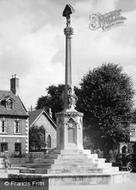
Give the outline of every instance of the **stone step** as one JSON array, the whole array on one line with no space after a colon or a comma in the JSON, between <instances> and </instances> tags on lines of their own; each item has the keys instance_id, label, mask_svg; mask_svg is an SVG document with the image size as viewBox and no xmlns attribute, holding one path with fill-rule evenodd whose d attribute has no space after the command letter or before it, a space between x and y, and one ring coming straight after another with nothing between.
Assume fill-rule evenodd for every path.
<instances>
[{"instance_id":1,"label":"stone step","mask_svg":"<svg viewBox=\"0 0 136 190\"><path fill-rule=\"evenodd\" d=\"M0 168L0 173L2 174L6 172L7 170L3 168Z\"/></svg>"},{"instance_id":2,"label":"stone step","mask_svg":"<svg viewBox=\"0 0 136 190\"><path fill-rule=\"evenodd\" d=\"M93 163L104 164L106 163L105 160L106 159L100 158L96 159L93 159Z\"/></svg>"},{"instance_id":3,"label":"stone step","mask_svg":"<svg viewBox=\"0 0 136 190\"><path fill-rule=\"evenodd\" d=\"M56 159L41 159L37 160L34 160L33 163L54 163L54 160Z\"/></svg>"},{"instance_id":4,"label":"stone step","mask_svg":"<svg viewBox=\"0 0 136 190\"><path fill-rule=\"evenodd\" d=\"M101 168L80 168L74 169L76 168L72 169L74 168L64 168L60 169L49 169L48 172L50 174L55 174L70 173L72 174L77 173L81 173L79 174L84 173L102 173L103 171L103 169Z\"/></svg>"},{"instance_id":5,"label":"stone step","mask_svg":"<svg viewBox=\"0 0 136 190\"><path fill-rule=\"evenodd\" d=\"M112 167L115 172L119 172L119 167Z\"/></svg>"},{"instance_id":6,"label":"stone step","mask_svg":"<svg viewBox=\"0 0 136 190\"><path fill-rule=\"evenodd\" d=\"M62 150L61 149L60 154L84 154L84 153L88 154L86 153L90 154L92 152L89 150L80 150L74 149L76 150L71 149L73 150L69 149L67 150Z\"/></svg>"},{"instance_id":7,"label":"stone step","mask_svg":"<svg viewBox=\"0 0 136 190\"><path fill-rule=\"evenodd\" d=\"M58 159L80 159L84 160L88 158L84 155L78 155L80 154L76 155L58 155Z\"/></svg>"},{"instance_id":8,"label":"stone step","mask_svg":"<svg viewBox=\"0 0 136 190\"><path fill-rule=\"evenodd\" d=\"M48 154L53 154L51 153L60 154L61 150L53 149L52 149L48 151Z\"/></svg>"},{"instance_id":9,"label":"stone step","mask_svg":"<svg viewBox=\"0 0 136 190\"><path fill-rule=\"evenodd\" d=\"M98 159L98 154L84 154L89 158Z\"/></svg>"},{"instance_id":10,"label":"stone step","mask_svg":"<svg viewBox=\"0 0 136 190\"><path fill-rule=\"evenodd\" d=\"M22 168L24 169L20 169L20 173L36 173L35 170L36 169L31 168L33 169L27 168Z\"/></svg>"},{"instance_id":11,"label":"stone step","mask_svg":"<svg viewBox=\"0 0 136 190\"><path fill-rule=\"evenodd\" d=\"M105 167L107 168L111 167L110 168L112 167L112 163L98 163L98 167L101 166L105 168Z\"/></svg>"},{"instance_id":12,"label":"stone step","mask_svg":"<svg viewBox=\"0 0 136 190\"><path fill-rule=\"evenodd\" d=\"M112 167L112 163L99 162L93 162L99 166L97 167Z\"/></svg>"},{"instance_id":13,"label":"stone step","mask_svg":"<svg viewBox=\"0 0 136 190\"><path fill-rule=\"evenodd\" d=\"M84 149L81 151L85 154L93 154L90 152L92 151L88 149Z\"/></svg>"},{"instance_id":14,"label":"stone step","mask_svg":"<svg viewBox=\"0 0 136 190\"><path fill-rule=\"evenodd\" d=\"M72 157L74 156L70 157L66 157L60 156L56 159L51 159L53 158L49 159L50 158L46 159L34 160L34 162L32 163L25 163L29 165L32 164L32 165L35 164L45 164L43 163L47 164L46 163L50 164L57 163L67 163L71 162L75 163L75 162L80 164L81 163L94 163L101 164L105 163L105 159L99 158L101 159L94 159L90 158L84 159L86 158L79 156L81 157ZM110 164L111 166L111 163L107 163Z\"/></svg>"},{"instance_id":15,"label":"stone step","mask_svg":"<svg viewBox=\"0 0 136 190\"><path fill-rule=\"evenodd\" d=\"M49 168L50 168L51 164L49 163L41 163L37 165L36 163L30 163L32 164L28 164L22 165L22 167L29 168L44 168L42 167L46 168L44 167Z\"/></svg>"},{"instance_id":16,"label":"stone step","mask_svg":"<svg viewBox=\"0 0 136 190\"><path fill-rule=\"evenodd\" d=\"M45 159L54 159L58 158L58 155L60 154L47 154L45 157Z\"/></svg>"},{"instance_id":17,"label":"stone step","mask_svg":"<svg viewBox=\"0 0 136 190\"><path fill-rule=\"evenodd\" d=\"M39 168L35 170L35 173L38 174L47 174L48 172L48 167L47 169L45 168L41 169L43 168Z\"/></svg>"},{"instance_id":18,"label":"stone step","mask_svg":"<svg viewBox=\"0 0 136 190\"><path fill-rule=\"evenodd\" d=\"M103 169L103 173L110 173L115 172L119 172L119 168L117 167L112 167L110 168L105 168Z\"/></svg>"},{"instance_id":19,"label":"stone step","mask_svg":"<svg viewBox=\"0 0 136 190\"><path fill-rule=\"evenodd\" d=\"M62 168L82 168L80 167L85 168L101 168L103 167L99 167L97 164L89 163L83 163L81 164L73 163L72 162L70 163L64 164L66 163L62 164L64 163L58 164L60 163L51 165L51 168L59 168L57 169ZM108 166L107 168L109 168Z\"/></svg>"},{"instance_id":20,"label":"stone step","mask_svg":"<svg viewBox=\"0 0 136 190\"><path fill-rule=\"evenodd\" d=\"M77 159L79 160L73 159L74 160L70 159L72 160L66 159L56 159L55 161L54 159L54 164L61 164L59 165L63 164L67 165L68 164L79 164L77 165L86 164L91 164L98 165L97 161L95 164L92 160L81 160Z\"/></svg>"},{"instance_id":21,"label":"stone step","mask_svg":"<svg viewBox=\"0 0 136 190\"><path fill-rule=\"evenodd\" d=\"M90 158L94 159L98 159L98 155L96 154L90 154L90 150L83 150L85 151L81 150L61 150L61 154L59 154L59 151L54 152L46 155L45 158L46 159L55 159L59 157L69 157L67 158L72 157L78 157L83 158L83 159L87 157Z\"/></svg>"},{"instance_id":22,"label":"stone step","mask_svg":"<svg viewBox=\"0 0 136 190\"><path fill-rule=\"evenodd\" d=\"M82 152L80 153L73 154L75 153L72 154L71 152L71 154L67 153L58 154L58 158L59 156L64 157L79 157L88 158L86 157L91 158L97 159L98 157L98 155L96 154L86 154Z\"/></svg>"},{"instance_id":23,"label":"stone step","mask_svg":"<svg viewBox=\"0 0 136 190\"><path fill-rule=\"evenodd\" d=\"M29 169L31 168L22 169L21 168L20 173L29 173L44 174L55 174L70 173L81 173L79 174L84 173L107 173L116 172L120 171L118 169L118 167L113 167L109 169L97 168L89 168L82 167L78 168L58 168L60 169L56 168L57 169L53 168L50 169L46 168L40 168L32 169L34 168Z\"/></svg>"},{"instance_id":24,"label":"stone step","mask_svg":"<svg viewBox=\"0 0 136 190\"><path fill-rule=\"evenodd\" d=\"M83 164L85 163L79 164L81 165L74 163L76 164L72 163L67 163L69 164L55 164L51 165L51 168L56 168L54 169L59 168L57 169L62 168L98 168L98 166L94 164Z\"/></svg>"}]
</instances>

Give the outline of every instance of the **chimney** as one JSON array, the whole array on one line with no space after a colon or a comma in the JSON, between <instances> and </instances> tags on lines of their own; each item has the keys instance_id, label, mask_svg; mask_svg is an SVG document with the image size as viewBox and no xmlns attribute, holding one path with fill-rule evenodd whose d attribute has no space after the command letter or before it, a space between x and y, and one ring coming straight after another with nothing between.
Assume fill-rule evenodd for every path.
<instances>
[{"instance_id":1,"label":"chimney","mask_svg":"<svg viewBox=\"0 0 136 190\"><path fill-rule=\"evenodd\" d=\"M17 74L11 76L13 77L10 79L10 89L12 92L13 93L16 95L19 95L19 78L15 75Z\"/></svg>"}]
</instances>

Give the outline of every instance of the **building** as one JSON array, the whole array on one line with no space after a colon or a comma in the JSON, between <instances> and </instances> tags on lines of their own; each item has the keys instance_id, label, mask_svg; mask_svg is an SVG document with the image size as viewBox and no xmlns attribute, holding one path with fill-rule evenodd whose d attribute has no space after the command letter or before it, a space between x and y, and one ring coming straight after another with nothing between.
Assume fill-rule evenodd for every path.
<instances>
[{"instance_id":1,"label":"building","mask_svg":"<svg viewBox=\"0 0 136 190\"><path fill-rule=\"evenodd\" d=\"M10 91L8 91L0 90L0 156L4 154L5 151L8 151L9 155L14 155L14 154L18 155L28 153L28 128L29 130L28 123L28 113L19 96L19 79L18 79L15 74L10 80Z\"/></svg>"},{"instance_id":2,"label":"building","mask_svg":"<svg viewBox=\"0 0 136 190\"><path fill-rule=\"evenodd\" d=\"M130 126L130 142L132 145L132 150L135 154L136 152L136 123L132 123Z\"/></svg>"},{"instance_id":3,"label":"building","mask_svg":"<svg viewBox=\"0 0 136 190\"><path fill-rule=\"evenodd\" d=\"M130 126L130 142L132 142L136 143L136 124L132 123Z\"/></svg>"},{"instance_id":4,"label":"building","mask_svg":"<svg viewBox=\"0 0 136 190\"><path fill-rule=\"evenodd\" d=\"M48 147L46 148L55 148L56 146L56 129L57 127L51 116L43 109L37 109L39 110L30 111L29 114L29 128L33 127L34 126L40 127L43 126L45 130L44 138L46 146Z\"/></svg>"},{"instance_id":5,"label":"building","mask_svg":"<svg viewBox=\"0 0 136 190\"><path fill-rule=\"evenodd\" d=\"M125 153L136 153L136 123L131 123L130 126L129 142L120 142L119 145L119 153L122 153L120 154Z\"/></svg>"}]
</instances>

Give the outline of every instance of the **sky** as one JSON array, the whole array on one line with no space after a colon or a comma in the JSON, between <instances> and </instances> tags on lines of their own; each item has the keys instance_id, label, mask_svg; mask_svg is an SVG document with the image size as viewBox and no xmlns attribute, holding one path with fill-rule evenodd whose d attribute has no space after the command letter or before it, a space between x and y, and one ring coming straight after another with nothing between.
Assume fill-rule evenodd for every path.
<instances>
[{"instance_id":1,"label":"sky","mask_svg":"<svg viewBox=\"0 0 136 190\"><path fill-rule=\"evenodd\" d=\"M51 85L64 84L65 58L65 37L63 31L65 27L65 19L62 14L66 4L69 3L74 7L75 11L72 15L72 26L74 29L74 34L72 37L72 69L73 85L79 85L83 76L96 67L100 66L104 63L113 63L118 64L123 67L123 72L127 73L132 79L133 87L136 91L136 18L136 0L0 0L0 90L10 90L10 84L9 82L12 75L17 74L20 80L20 96L26 108L35 107L36 104L39 97L46 95L46 88ZM122 16L127 18L122 26L114 27L110 30L104 32L101 30L93 31L89 29L89 14L98 13L103 14L116 9L122 9ZM134 98L135 106L136 104L136 98Z\"/></svg>"}]
</instances>

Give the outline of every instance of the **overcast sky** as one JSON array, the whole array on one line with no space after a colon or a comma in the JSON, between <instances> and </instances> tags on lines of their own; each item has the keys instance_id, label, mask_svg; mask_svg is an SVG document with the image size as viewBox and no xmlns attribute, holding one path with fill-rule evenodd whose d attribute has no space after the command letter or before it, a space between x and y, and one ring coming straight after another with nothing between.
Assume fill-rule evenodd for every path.
<instances>
[{"instance_id":1,"label":"overcast sky","mask_svg":"<svg viewBox=\"0 0 136 190\"><path fill-rule=\"evenodd\" d=\"M135 90L136 88L136 18L136 0L57 0L0 0L0 90L9 90L9 80L13 74L17 74L20 79L20 97L28 109L31 105L35 106L38 98L46 93L45 89L50 85L55 84L55 85L64 83L64 54L65 40L63 30L65 26L65 18L61 15L67 2L72 4L76 12L72 16L72 26L74 29L74 34L72 40L72 56L73 78L73 83L77 86L80 82L82 77L90 70L106 62L110 62L121 65L124 71L131 77ZM89 28L89 15L98 12L103 14L116 9L122 9L122 15L127 18L124 25L112 28L112 29L103 33L102 30L92 31Z\"/></svg>"}]
</instances>

